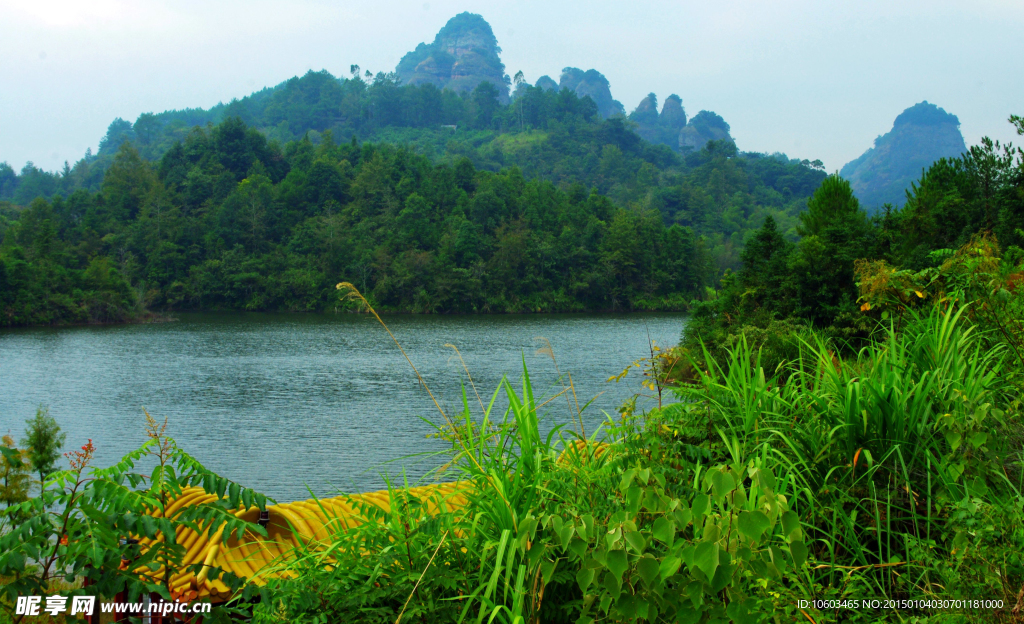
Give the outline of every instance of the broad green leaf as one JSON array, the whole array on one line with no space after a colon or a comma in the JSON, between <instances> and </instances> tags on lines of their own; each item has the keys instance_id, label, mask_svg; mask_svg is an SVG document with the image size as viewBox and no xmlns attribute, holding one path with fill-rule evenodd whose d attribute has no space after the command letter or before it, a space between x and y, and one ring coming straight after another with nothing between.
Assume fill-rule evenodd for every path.
<instances>
[{"instance_id":1,"label":"broad green leaf","mask_svg":"<svg viewBox=\"0 0 1024 624\"><path fill-rule=\"evenodd\" d=\"M574 553L578 557L582 558L586 552L588 547L587 543L581 539L577 537L572 539L569 543L569 547L570 551Z\"/></svg>"},{"instance_id":2,"label":"broad green leaf","mask_svg":"<svg viewBox=\"0 0 1024 624\"><path fill-rule=\"evenodd\" d=\"M653 488L647 489L643 498L642 507L649 512L656 513L660 511L662 506L661 503L661 497L657 494Z\"/></svg>"},{"instance_id":3,"label":"broad green leaf","mask_svg":"<svg viewBox=\"0 0 1024 624\"><path fill-rule=\"evenodd\" d=\"M947 442L954 451L958 449L962 440L961 436L957 431L947 430L945 434L945 438Z\"/></svg>"},{"instance_id":4,"label":"broad green leaf","mask_svg":"<svg viewBox=\"0 0 1024 624\"><path fill-rule=\"evenodd\" d=\"M719 565L719 546L717 542L700 542L696 547L693 557L694 565L704 573L708 579L712 579Z\"/></svg>"},{"instance_id":5,"label":"broad green leaf","mask_svg":"<svg viewBox=\"0 0 1024 624\"><path fill-rule=\"evenodd\" d=\"M731 564L723 562L716 571L711 583L712 591L717 594L719 592L731 583L734 566Z\"/></svg>"},{"instance_id":6,"label":"broad green leaf","mask_svg":"<svg viewBox=\"0 0 1024 624\"><path fill-rule=\"evenodd\" d=\"M659 568L660 575L663 580L667 579L675 574L679 569L683 561L679 557L667 556L662 561Z\"/></svg>"},{"instance_id":7,"label":"broad green leaf","mask_svg":"<svg viewBox=\"0 0 1024 624\"><path fill-rule=\"evenodd\" d=\"M783 531L786 537L788 538L793 535L796 531L801 529L799 517L794 511L788 511L783 514L781 519Z\"/></svg>"},{"instance_id":8,"label":"broad green leaf","mask_svg":"<svg viewBox=\"0 0 1024 624\"><path fill-rule=\"evenodd\" d=\"M625 540L638 554L642 554L646 548L647 544L645 539L641 533L636 531L628 531L624 533Z\"/></svg>"},{"instance_id":9,"label":"broad green leaf","mask_svg":"<svg viewBox=\"0 0 1024 624\"><path fill-rule=\"evenodd\" d=\"M637 486L631 486L626 491L627 507L634 512L638 510L641 497L643 493L643 489Z\"/></svg>"},{"instance_id":10,"label":"broad green leaf","mask_svg":"<svg viewBox=\"0 0 1024 624\"><path fill-rule=\"evenodd\" d=\"M696 609L689 605L684 604L680 609L677 615L677 622L680 624L697 624L703 618L703 610Z\"/></svg>"},{"instance_id":11,"label":"broad green leaf","mask_svg":"<svg viewBox=\"0 0 1024 624\"><path fill-rule=\"evenodd\" d=\"M583 527L577 527L577 533L585 540L589 541L592 537L596 535L595 530L595 521L592 515L586 514L581 517Z\"/></svg>"},{"instance_id":12,"label":"broad green leaf","mask_svg":"<svg viewBox=\"0 0 1024 624\"><path fill-rule=\"evenodd\" d=\"M660 563L654 558L648 555L641 558L637 563L637 571L648 587L653 587L660 575Z\"/></svg>"},{"instance_id":13,"label":"broad green leaf","mask_svg":"<svg viewBox=\"0 0 1024 624\"><path fill-rule=\"evenodd\" d=\"M785 574L787 563L783 551L777 546L769 546L772 561L778 570L780 575Z\"/></svg>"},{"instance_id":14,"label":"broad green leaf","mask_svg":"<svg viewBox=\"0 0 1024 624\"><path fill-rule=\"evenodd\" d=\"M619 488L620 492L625 493L627 489L631 486L633 479L636 473L636 469L631 469L626 471L619 483Z\"/></svg>"},{"instance_id":15,"label":"broad green leaf","mask_svg":"<svg viewBox=\"0 0 1024 624\"><path fill-rule=\"evenodd\" d=\"M557 561L545 560L540 564L543 581L545 585L549 584L554 573L557 567ZM581 588L585 592L585 589Z\"/></svg>"},{"instance_id":16,"label":"broad green leaf","mask_svg":"<svg viewBox=\"0 0 1024 624\"><path fill-rule=\"evenodd\" d=\"M689 566L694 566L694 554L696 549L695 545L688 545L680 550L679 555L682 560Z\"/></svg>"},{"instance_id":17,"label":"broad green leaf","mask_svg":"<svg viewBox=\"0 0 1024 624\"><path fill-rule=\"evenodd\" d=\"M559 538L563 549L568 547L575 531L574 525L570 524L561 525L559 532Z\"/></svg>"},{"instance_id":18,"label":"broad green leaf","mask_svg":"<svg viewBox=\"0 0 1024 624\"><path fill-rule=\"evenodd\" d=\"M622 577L628 566L628 560L625 550L612 550L607 553L606 560L607 567L621 584Z\"/></svg>"},{"instance_id":19,"label":"broad green leaf","mask_svg":"<svg viewBox=\"0 0 1024 624\"><path fill-rule=\"evenodd\" d=\"M675 538L676 528L674 523L664 516L657 518L653 524L653 530L652 532L653 538L671 547Z\"/></svg>"},{"instance_id":20,"label":"broad green leaf","mask_svg":"<svg viewBox=\"0 0 1024 624\"><path fill-rule=\"evenodd\" d=\"M727 613L730 619L736 624L757 624L760 620L756 601L750 597L743 601L735 600L729 603L727 607Z\"/></svg>"},{"instance_id":21,"label":"broad green leaf","mask_svg":"<svg viewBox=\"0 0 1024 624\"><path fill-rule=\"evenodd\" d=\"M717 542L721 536L721 531L717 523L709 520L704 526L702 542L703 541Z\"/></svg>"},{"instance_id":22,"label":"broad green leaf","mask_svg":"<svg viewBox=\"0 0 1024 624\"><path fill-rule=\"evenodd\" d=\"M610 549L614 547L620 541L622 536L622 532L621 528L617 527L607 533L605 537L606 543L608 548Z\"/></svg>"},{"instance_id":23,"label":"broad green leaf","mask_svg":"<svg viewBox=\"0 0 1024 624\"><path fill-rule=\"evenodd\" d=\"M689 597L694 608L699 608L703 603L703 584L698 581L691 581L687 586L685 591L688 597Z\"/></svg>"},{"instance_id":24,"label":"broad green leaf","mask_svg":"<svg viewBox=\"0 0 1024 624\"><path fill-rule=\"evenodd\" d=\"M622 584L622 579L613 574L610 570L603 575L602 582L610 597L614 600L618 598L621 592Z\"/></svg>"},{"instance_id":25,"label":"broad green leaf","mask_svg":"<svg viewBox=\"0 0 1024 624\"><path fill-rule=\"evenodd\" d=\"M715 498L720 502L727 495L735 489L736 485L735 480L729 472L719 471L711 475L712 488Z\"/></svg>"},{"instance_id":26,"label":"broad green leaf","mask_svg":"<svg viewBox=\"0 0 1024 624\"><path fill-rule=\"evenodd\" d=\"M801 541L795 541L790 544L790 552L794 562L795 567L799 568L802 567L807 557L808 549L805 543Z\"/></svg>"},{"instance_id":27,"label":"broad green leaf","mask_svg":"<svg viewBox=\"0 0 1024 624\"><path fill-rule=\"evenodd\" d=\"M634 603L635 617L640 620L644 620L655 621L654 618L649 618L650 608L650 604L644 598L638 595L634 597Z\"/></svg>"},{"instance_id":28,"label":"broad green leaf","mask_svg":"<svg viewBox=\"0 0 1024 624\"><path fill-rule=\"evenodd\" d=\"M738 528L741 534L756 542L760 540L763 533L771 527L771 523L767 515L759 511L744 511L740 513L738 521Z\"/></svg>"},{"instance_id":29,"label":"broad green leaf","mask_svg":"<svg viewBox=\"0 0 1024 624\"><path fill-rule=\"evenodd\" d=\"M586 594L587 589L592 582L595 576L595 569L582 568L576 575L576 579L582 592Z\"/></svg>"},{"instance_id":30,"label":"broad green leaf","mask_svg":"<svg viewBox=\"0 0 1024 624\"><path fill-rule=\"evenodd\" d=\"M776 489L776 481L773 472L767 468L762 468L757 471L757 476L758 482L762 489L774 493Z\"/></svg>"},{"instance_id":31,"label":"broad green leaf","mask_svg":"<svg viewBox=\"0 0 1024 624\"><path fill-rule=\"evenodd\" d=\"M709 497L705 494L699 494L694 497L693 503L691 507L693 520L696 525L700 519L704 516L708 508L710 501Z\"/></svg>"}]
</instances>

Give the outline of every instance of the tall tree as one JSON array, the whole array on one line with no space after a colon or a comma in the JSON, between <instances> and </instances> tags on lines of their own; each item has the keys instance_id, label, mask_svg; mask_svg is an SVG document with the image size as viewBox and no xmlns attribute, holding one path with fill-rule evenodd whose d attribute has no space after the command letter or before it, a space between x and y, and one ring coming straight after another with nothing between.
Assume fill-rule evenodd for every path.
<instances>
[{"instance_id":1,"label":"tall tree","mask_svg":"<svg viewBox=\"0 0 1024 624\"><path fill-rule=\"evenodd\" d=\"M851 220L864 220L866 216L860 209L859 203L854 195L850 183L837 174L832 174L825 179L808 202L808 209L799 215L800 223L797 229L801 236L811 236L820 234L822 230L828 226Z\"/></svg>"},{"instance_id":2,"label":"tall tree","mask_svg":"<svg viewBox=\"0 0 1024 624\"><path fill-rule=\"evenodd\" d=\"M33 470L39 474L41 489L46 476L56 471L66 437L55 420L49 413L48 407L40 406L37 410L35 417L27 420L26 436L21 442L28 452L28 457Z\"/></svg>"}]
</instances>

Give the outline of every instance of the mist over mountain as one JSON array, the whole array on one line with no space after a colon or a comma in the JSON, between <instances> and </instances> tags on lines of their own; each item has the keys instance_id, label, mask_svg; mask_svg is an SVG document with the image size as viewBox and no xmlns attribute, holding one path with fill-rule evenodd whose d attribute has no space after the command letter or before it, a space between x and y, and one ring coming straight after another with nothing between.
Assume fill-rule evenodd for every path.
<instances>
[{"instance_id":1,"label":"mist over mountain","mask_svg":"<svg viewBox=\"0 0 1024 624\"><path fill-rule=\"evenodd\" d=\"M849 180L858 199L868 209L876 209L887 203L897 206L903 205L909 185L920 178L922 171L941 158L958 156L967 149L959 128L959 119L936 105L923 101L902 112L895 120L891 131L875 140L873 147L841 169L840 174Z\"/></svg>"}]
</instances>

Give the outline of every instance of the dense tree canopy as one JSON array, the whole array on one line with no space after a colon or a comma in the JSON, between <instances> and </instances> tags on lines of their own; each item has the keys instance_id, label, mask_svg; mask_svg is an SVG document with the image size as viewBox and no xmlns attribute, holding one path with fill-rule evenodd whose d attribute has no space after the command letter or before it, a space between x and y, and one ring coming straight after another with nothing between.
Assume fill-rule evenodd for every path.
<instances>
[{"instance_id":1,"label":"dense tree canopy","mask_svg":"<svg viewBox=\"0 0 1024 624\"><path fill-rule=\"evenodd\" d=\"M958 158L942 159L933 164L913 187L903 208L886 207L869 218L853 194L850 183L837 175L829 176L814 193L796 228L801 237L794 245L784 239L771 216L749 240L742 254L742 269L726 275L714 297L698 306L697 320L687 338L691 344L700 339L723 345L731 335L746 333L752 328L764 329L776 320L803 323L827 330L845 338L862 338L873 325L871 306L860 303L856 269L858 261L882 262L896 270L938 270L954 252L980 234L995 240L1012 263L1024 255L1024 150L1009 145L1003 146L986 138ZM1014 115L1011 120L1024 135L1024 122ZM912 298L924 298L925 291L910 289Z\"/></svg>"},{"instance_id":2,"label":"dense tree canopy","mask_svg":"<svg viewBox=\"0 0 1024 624\"><path fill-rule=\"evenodd\" d=\"M321 310L334 304L333 284L343 279L357 284L382 309L428 312L679 309L707 282L713 269L702 244L689 228L665 222L657 210L621 207L578 184L562 190L547 181L525 178L516 166L495 173L480 171L465 157L452 166L436 165L406 148L369 144L297 141L280 148L235 118L206 131L199 129L166 153L156 168L149 165L129 142L122 145L96 194L78 190L67 198L37 199L7 224L0 256L3 324L127 320L144 308L179 309Z\"/></svg>"},{"instance_id":3,"label":"dense tree canopy","mask_svg":"<svg viewBox=\"0 0 1024 624\"><path fill-rule=\"evenodd\" d=\"M344 278L362 287L383 309L445 312L470 311L680 309L723 269L738 266L743 240L770 214L784 235L794 239L797 215L825 174L784 156L740 153L731 141L712 142L685 157L641 139L625 118L602 119L590 98L523 85L513 103L502 106L489 82L464 95L424 86L400 86L384 74L369 82L312 73L232 105L236 116L185 131L195 112L143 115L135 124L115 120L98 154L59 174L0 169L0 182L14 203L0 203L0 307L4 324L124 321L161 309L319 310L331 305L330 286ZM294 122L307 129L297 140L278 130ZM378 141L361 143L352 128L370 132Z\"/></svg>"}]
</instances>

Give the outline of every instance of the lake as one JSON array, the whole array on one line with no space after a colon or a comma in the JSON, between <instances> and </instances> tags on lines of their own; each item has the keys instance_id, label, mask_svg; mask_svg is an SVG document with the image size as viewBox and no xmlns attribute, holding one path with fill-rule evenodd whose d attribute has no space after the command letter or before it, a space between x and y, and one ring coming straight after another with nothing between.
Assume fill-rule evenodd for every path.
<instances>
[{"instance_id":1,"label":"lake","mask_svg":"<svg viewBox=\"0 0 1024 624\"><path fill-rule=\"evenodd\" d=\"M168 419L168 432L180 446L212 470L283 502L337 493L375 490L384 487L384 474L414 481L443 461L431 454L449 445L427 436L441 417L397 347L374 318L359 314L181 314L176 322L139 325L0 330L0 431L21 439L26 421L40 404L46 404L67 435L66 450L79 447L91 438L97 448L96 464L105 467L146 440L143 407L159 420ZM649 338L662 347L677 343L686 317L676 314L595 315L537 315L451 316L395 315L383 317L446 410L460 411L464 383L476 414L480 409L461 362L447 343L457 346L486 405L504 374L519 388L524 356L536 391L549 397L562 390L556 370L571 372L580 404L597 397L584 413L588 434L640 388L641 375L635 370L619 384L606 382L634 360L649 355ZM573 422L563 396L545 406L544 427ZM537 350L546 346L539 336L549 340L556 360Z\"/></svg>"}]
</instances>

